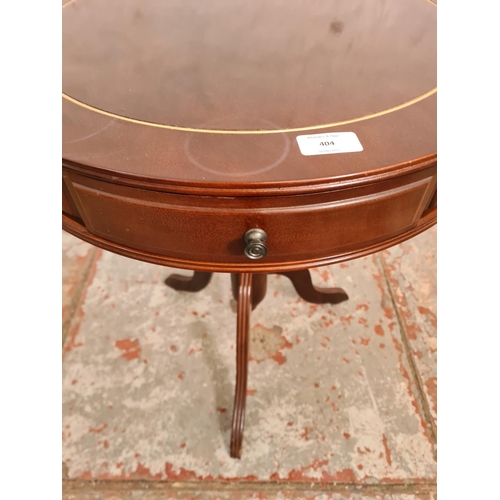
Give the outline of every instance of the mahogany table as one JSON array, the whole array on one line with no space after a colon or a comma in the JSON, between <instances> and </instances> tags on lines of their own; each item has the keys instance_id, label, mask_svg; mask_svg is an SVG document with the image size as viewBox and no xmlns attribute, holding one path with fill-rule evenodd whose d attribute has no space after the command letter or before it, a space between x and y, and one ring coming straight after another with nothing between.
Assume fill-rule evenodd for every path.
<instances>
[{"instance_id":1,"label":"mahogany table","mask_svg":"<svg viewBox=\"0 0 500 500\"><path fill-rule=\"evenodd\" d=\"M231 272L233 294L237 301L237 370L230 451L233 458L241 455L247 379L249 318L251 311L265 297L267 273L280 273L290 278L298 294L308 302L337 303L349 298L342 289L320 289L313 287L308 269L349 260L387 248L424 231L436 222L436 7L428 0L160 0L67 0L63 5L63 98L62 205L64 230L99 247L138 260L196 271L191 279L172 274L165 282L175 290L198 291L208 285L212 272Z\"/></svg>"}]
</instances>

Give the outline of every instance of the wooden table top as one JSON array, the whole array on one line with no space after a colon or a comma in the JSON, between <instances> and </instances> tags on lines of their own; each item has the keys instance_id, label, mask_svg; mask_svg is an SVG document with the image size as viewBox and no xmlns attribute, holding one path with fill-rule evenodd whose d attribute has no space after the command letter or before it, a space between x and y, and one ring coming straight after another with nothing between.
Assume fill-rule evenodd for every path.
<instances>
[{"instance_id":1,"label":"wooden table top","mask_svg":"<svg viewBox=\"0 0 500 500\"><path fill-rule=\"evenodd\" d=\"M82 166L89 170L164 185L230 186L245 189L266 186L314 185L324 181L335 182L383 175L436 162L436 5L427 0L209 0L67 0L63 7L63 163ZM363 151L305 156L301 153L296 136L353 131L362 145Z\"/></svg>"}]
</instances>

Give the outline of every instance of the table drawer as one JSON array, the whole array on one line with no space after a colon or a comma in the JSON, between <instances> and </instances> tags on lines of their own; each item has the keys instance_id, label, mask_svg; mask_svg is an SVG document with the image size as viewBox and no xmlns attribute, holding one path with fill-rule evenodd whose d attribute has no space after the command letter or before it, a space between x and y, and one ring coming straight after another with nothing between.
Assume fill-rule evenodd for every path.
<instances>
[{"instance_id":1,"label":"table drawer","mask_svg":"<svg viewBox=\"0 0 500 500\"><path fill-rule=\"evenodd\" d=\"M388 239L415 226L434 194L436 182L435 168L411 175L354 189L306 195L263 197L208 197L174 194L115 184L65 171L63 175L73 202L89 232L103 239L129 248L185 261L213 263L248 263L249 259L244 254L245 243L242 237L248 229L261 228L267 233L268 255L254 262L255 266L328 257Z\"/></svg>"}]
</instances>

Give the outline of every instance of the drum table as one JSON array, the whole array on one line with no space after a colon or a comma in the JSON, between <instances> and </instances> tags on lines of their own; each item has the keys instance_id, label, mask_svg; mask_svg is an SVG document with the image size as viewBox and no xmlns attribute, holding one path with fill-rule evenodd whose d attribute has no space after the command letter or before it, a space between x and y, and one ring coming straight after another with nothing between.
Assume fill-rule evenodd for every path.
<instances>
[{"instance_id":1,"label":"drum table","mask_svg":"<svg viewBox=\"0 0 500 500\"><path fill-rule=\"evenodd\" d=\"M289 278L304 301L333 304L349 299L343 289L319 289L312 285L308 269L357 258L384 249L416 235L436 223L436 5L426 0L166 0L68 0L63 6L62 197L63 229L99 247L141 261L193 270L193 278L171 275L165 283L176 290L196 292L208 285L212 272L229 272L237 305L237 371L230 450L232 458L241 456L247 379L249 317L252 309L265 297L267 273L279 273Z\"/></svg>"}]
</instances>

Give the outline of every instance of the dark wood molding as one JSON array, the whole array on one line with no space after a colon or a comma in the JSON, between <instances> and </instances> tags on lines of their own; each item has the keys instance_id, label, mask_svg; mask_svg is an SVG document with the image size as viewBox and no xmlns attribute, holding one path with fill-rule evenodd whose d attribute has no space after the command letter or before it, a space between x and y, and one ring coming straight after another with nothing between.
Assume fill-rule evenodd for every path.
<instances>
[{"instance_id":1,"label":"dark wood molding","mask_svg":"<svg viewBox=\"0 0 500 500\"><path fill-rule=\"evenodd\" d=\"M309 270L303 270L299 271L283 272L277 273L290 279L296 291L301 298L310 303L322 304L326 303L331 304L337 304L342 302L348 300L348 296L344 290L340 288L323 288L317 287L313 284Z\"/></svg>"},{"instance_id":2,"label":"dark wood molding","mask_svg":"<svg viewBox=\"0 0 500 500\"><path fill-rule=\"evenodd\" d=\"M203 272L195 271L193 276L188 277L181 275L177 274L173 274L168 277L165 281L166 285L177 291L198 292L205 288L209 283L212 277L212 273L207 273Z\"/></svg>"},{"instance_id":3,"label":"dark wood molding","mask_svg":"<svg viewBox=\"0 0 500 500\"><path fill-rule=\"evenodd\" d=\"M211 272L242 273L240 272L268 273L306 269L339 263L358 258L380 251L395 245L415 236L428 229L437 223L437 208L420 219L416 226L404 233L384 241L367 246L361 249L332 256L326 256L321 258L301 261L286 262L278 265L274 264L269 265L261 264L257 265L250 262L241 264L216 264L205 262L196 262L180 259L176 259L131 249L123 245L113 243L92 234L84 226L73 219L63 214L62 219L62 226L64 230L85 241L105 250L113 252L126 257L154 264L184 269Z\"/></svg>"},{"instance_id":4,"label":"dark wood molding","mask_svg":"<svg viewBox=\"0 0 500 500\"><path fill-rule=\"evenodd\" d=\"M242 196L246 197L269 196L285 196L321 193L336 191L365 186L375 183L392 180L437 166L437 154L433 154L406 163L393 165L356 175L332 178L321 178L310 181L253 182L237 183L218 183L187 182L149 178L116 171L105 170L63 159L62 165L67 171L82 175L99 180L125 186L142 188L154 191L192 195L204 195L229 197Z\"/></svg>"},{"instance_id":5,"label":"dark wood molding","mask_svg":"<svg viewBox=\"0 0 500 500\"><path fill-rule=\"evenodd\" d=\"M231 458L240 458L242 445L245 416L248 369L249 324L252 307L252 274L245 273L238 276L237 321L236 373L235 397L234 398L230 452Z\"/></svg>"}]
</instances>

